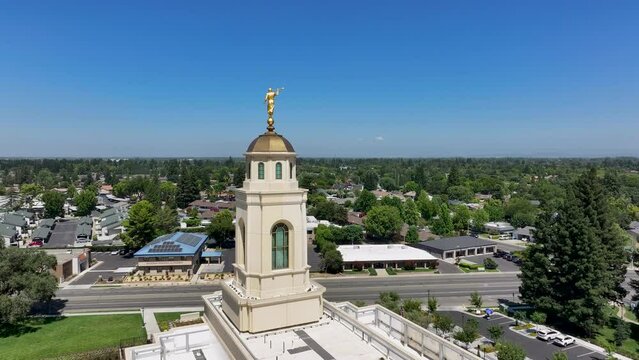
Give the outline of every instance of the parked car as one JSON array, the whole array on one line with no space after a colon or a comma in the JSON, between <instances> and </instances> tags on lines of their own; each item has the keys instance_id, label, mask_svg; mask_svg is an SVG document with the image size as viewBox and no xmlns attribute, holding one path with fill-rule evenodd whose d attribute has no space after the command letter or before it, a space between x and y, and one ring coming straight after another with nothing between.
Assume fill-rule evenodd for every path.
<instances>
[{"instance_id":1,"label":"parked car","mask_svg":"<svg viewBox=\"0 0 639 360\"><path fill-rule=\"evenodd\" d=\"M506 252L506 254L504 254L503 258L509 261L511 260L514 255L513 255L510 253Z\"/></svg>"},{"instance_id":2,"label":"parked car","mask_svg":"<svg viewBox=\"0 0 639 360\"><path fill-rule=\"evenodd\" d=\"M119 251L119 255L125 255L127 252L127 250L125 249L120 249Z\"/></svg>"},{"instance_id":3,"label":"parked car","mask_svg":"<svg viewBox=\"0 0 639 360\"><path fill-rule=\"evenodd\" d=\"M537 332L537 338L541 340L548 341L550 341L561 335L558 331L550 329L542 329Z\"/></svg>"},{"instance_id":4,"label":"parked car","mask_svg":"<svg viewBox=\"0 0 639 360\"><path fill-rule=\"evenodd\" d=\"M565 347L574 343L575 343L575 338L572 337L567 335L559 334L559 335L555 337L553 343L560 346Z\"/></svg>"},{"instance_id":5,"label":"parked car","mask_svg":"<svg viewBox=\"0 0 639 360\"><path fill-rule=\"evenodd\" d=\"M119 250L115 250L110 253L112 255L118 255L119 254Z\"/></svg>"},{"instance_id":6,"label":"parked car","mask_svg":"<svg viewBox=\"0 0 639 360\"><path fill-rule=\"evenodd\" d=\"M33 241L28 244L29 247L41 247L43 246L43 242L41 241L36 241L38 240L34 241Z\"/></svg>"},{"instance_id":7,"label":"parked car","mask_svg":"<svg viewBox=\"0 0 639 360\"><path fill-rule=\"evenodd\" d=\"M509 254L506 251L499 249L498 248L494 254L493 253L494 257L502 257L502 258L507 254Z\"/></svg>"},{"instance_id":8,"label":"parked car","mask_svg":"<svg viewBox=\"0 0 639 360\"><path fill-rule=\"evenodd\" d=\"M521 261L520 258L514 255L511 255L510 259L509 260L515 263L517 263Z\"/></svg>"}]
</instances>

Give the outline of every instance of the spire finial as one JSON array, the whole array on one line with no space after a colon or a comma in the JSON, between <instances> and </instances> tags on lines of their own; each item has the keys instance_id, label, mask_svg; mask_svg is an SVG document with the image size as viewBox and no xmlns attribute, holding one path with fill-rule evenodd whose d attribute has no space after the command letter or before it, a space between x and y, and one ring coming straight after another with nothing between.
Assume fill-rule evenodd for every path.
<instances>
[{"instance_id":1,"label":"spire finial","mask_svg":"<svg viewBox=\"0 0 639 360\"><path fill-rule=\"evenodd\" d=\"M281 91L285 88L276 88L274 91L272 88L268 88L264 101L267 105L267 111L268 117L267 124L268 124L267 128L268 132L274 132L274 122L273 118L275 103L275 97L279 95Z\"/></svg>"}]
</instances>

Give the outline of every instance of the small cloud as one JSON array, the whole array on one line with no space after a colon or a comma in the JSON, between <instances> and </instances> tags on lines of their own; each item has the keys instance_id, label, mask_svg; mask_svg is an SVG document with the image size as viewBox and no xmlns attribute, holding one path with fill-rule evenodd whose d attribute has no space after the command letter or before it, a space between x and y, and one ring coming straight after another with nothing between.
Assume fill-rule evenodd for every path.
<instances>
[{"instance_id":1,"label":"small cloud","mask_svg":"<svg viewBox=\"0 0 639 360\"><path fill-rule=\"evenodd\" d=\"M375 139L377 141L382 141L385 139L381 136L376 136Z\"/></svg>"}]
</instances>

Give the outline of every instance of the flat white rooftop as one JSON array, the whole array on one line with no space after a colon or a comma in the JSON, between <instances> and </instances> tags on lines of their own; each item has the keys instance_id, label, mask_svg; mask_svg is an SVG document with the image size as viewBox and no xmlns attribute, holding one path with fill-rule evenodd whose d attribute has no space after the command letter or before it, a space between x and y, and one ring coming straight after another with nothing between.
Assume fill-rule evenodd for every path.
<instances>
[{"instance_id":1,"label":"flat white rooftop","mask_svg":"<svg viewBox=\"0 0 639 360\"><path fill-rule=\"evenodd\" d=\"M342 324L325 316L319 323L308 326L303 326L277 333L252 336L243 335L244 341L259 360L268 360L275 359L279 360L292 359L317 360L339 359L350 360L364 359L377 360L384 355L357 336Z\"/></svg>"},{"instance_id":2,"label":"flat white rooftop","mask_svg":"<svg viewBox=\"0 0 639 360\"><path fill-rule=\"evenodd\" d=\"M337 249L342 255L344 262L362 262L385 261L408 261L412 260L419 261L436 260L436 258L427 251L415 248L407 245L395 244L390 244L386 245L340 245Z\"/></svg>"}]
</instances>

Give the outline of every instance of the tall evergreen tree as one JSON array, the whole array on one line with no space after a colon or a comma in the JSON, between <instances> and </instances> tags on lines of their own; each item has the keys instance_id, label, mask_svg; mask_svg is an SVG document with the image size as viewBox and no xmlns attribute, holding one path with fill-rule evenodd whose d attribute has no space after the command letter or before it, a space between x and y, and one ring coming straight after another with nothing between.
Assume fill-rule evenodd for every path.
<instances>
[{"instance_id":1,"label":"tall evergreen tree","mask_svg":"<svg viewBox=\"0 0 639 360\"><path fill-rule=\"evenodd\" d=\"M619 276L620 271L625 265L622 242L615 233L601 184L592 170L583 175L568 187L564 203L553 213L547 212L540 216L537 224L536 243L527 249L521 275L522 284L520 290L523 301L535 306L550 316L589 335L593 334L606 320L606 308L608 301L617 299L621 295L620 286L624 278Z\"/></svg>"},{"instance_id":2,"label":"tall evergreen tree","mask_svg":"<svg viewBox=\"0 0 639 360\"><path fill-rule=\"evenodd\" d=\"M199 194L199 190L197 185L197 181L189 169L183 167L178 183L178 192L176 198L176 202L178 207L183 209L187 207L190 203L200 198Z\"/></svg>"}]
</instances>

